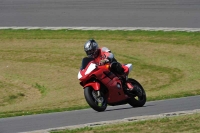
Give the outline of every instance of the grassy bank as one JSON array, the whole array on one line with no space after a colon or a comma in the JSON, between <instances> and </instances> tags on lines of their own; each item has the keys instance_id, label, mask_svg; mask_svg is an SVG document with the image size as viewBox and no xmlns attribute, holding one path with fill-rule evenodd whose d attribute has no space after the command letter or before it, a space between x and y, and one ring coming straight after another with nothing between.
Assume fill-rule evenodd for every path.
<instances>
[{"instance_id":1,"label":"grassy bank","mask_svg":"<svg viewBox=\"0 0 200 133\"><path fill-rule=\"evenodd\" d=\"M141 83L146 91L148 100L154 100L196 95L200 94L200 38L200 32L173 32L151 31L91 31L69 30L60 30L56 31L50 30L0 30L0 113L0 117L5 117L19 115L35 114L39 113L59 111L70 110L88 107L83 95L83 90L79 83L77 76L79 69L81 60L85 55L83 48L84 43L91 38L96 39L100 46L105 46L112 50L119 62L124 63L132 63L134 68L130 75Z\"/></svg>"},{"instance_id":2,"label":"grassy bank","mask_svg":"<svg viewBox=\"0 0 200 133\"><path fill-rule=\"evenodd\" d=\"M163 133L181 133L179 132L188 133L195 133L200 132L200 114L198 113L199 114L195 114L183 116L178 116L170 118L169 117L152 120L141 121L137 122L133 122L118 124L111 125L107 126L95 127L88 127L70 130L67 130L53 131L50 133L103 133L101 132L106 133L156 133L154 132Z\"/></svg>"}]
</instances>

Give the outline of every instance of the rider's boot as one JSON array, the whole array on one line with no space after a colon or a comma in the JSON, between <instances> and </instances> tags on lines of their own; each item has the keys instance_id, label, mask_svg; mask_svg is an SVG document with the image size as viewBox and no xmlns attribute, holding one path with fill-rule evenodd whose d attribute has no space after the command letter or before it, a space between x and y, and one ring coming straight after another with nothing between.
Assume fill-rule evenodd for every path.
<instances>
[{"instance_id":1,"label":"rider's boot","mask_svg":"<svg viewBox=\"0 0 200 133\"><path fill-rule=\"evenodd\" d=\"M131 90L135 87L128 81L128 76L124 73L121 75L120 76L121 80L123 85L124 85L127 90Z\"/></svg>"},{"instance_id":2,"label":"rider's boot","mask_svg":"<svg viewBox=\"0 0 200 133\"><path fill-rule=\"evenodd\" d=\"M129 80L128 82L128 76L126 74L122 74L124 75L121 75L122 83L123 87L124 85L127 90L128 91L132 93L138 95L136 96L141 96L142 94L141 90L137 85L133 85Z\"/></svg>"},{"instance_id":3,"label":"rider's boot","mask_svg":"<svg viewBox=\"0 0 200 133\"><path fill-rule=\"evenodd\" d=\"M127 89L131 91L133 91L134 87L130 82L126 82Z\"/></svg>"},{"instance_id":4,"label":"rider's boot","mask_svg":"<svg viewBox=\"0 0 200 133\"><path fill-rule=\"evenodd\" d=\"M138 95L136 96L141 96L142 94L142 90L136 85L132 85L132 83L128 82L126 84L128 88L128 90L134 94Z\"/></svg>"}]
</instances>

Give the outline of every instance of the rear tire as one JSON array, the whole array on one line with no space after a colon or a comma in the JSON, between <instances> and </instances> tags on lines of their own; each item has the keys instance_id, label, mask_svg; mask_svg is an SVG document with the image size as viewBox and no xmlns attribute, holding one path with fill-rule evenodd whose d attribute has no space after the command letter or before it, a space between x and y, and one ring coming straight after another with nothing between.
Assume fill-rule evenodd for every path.
<instances>
[{"instance_id":1,"label":"rear tire","mask_svg":"<svg viewBox=\"0 0 200 133\"><path fill-rule=\"evenodd\" d=\"M84 90L84 95L86 100L90 107L99 112L105 111L105 110L107 107L107 101L103 93L99 92L101 93L101 95L99 98L97 95L97 91L96 91L91 87L85 87Z\"/></svg>"},{"instance_id":2,"label":"rear tire","mask_svg":"<svg viewBox=\"0 0 200 133\"><path fill-rule=\"evenodd\" d=\"M137 88L140 89L141 94L140 95L134 94L133 95L130 91L129 94L128 94L130 98L128 101L129 104L134 107L142 107L146 102L146 95L145 91L140 83L134 79L129 78L128 81L129 82L135 87L135 86L139 87Z\"/></svg>"}]
</instances>

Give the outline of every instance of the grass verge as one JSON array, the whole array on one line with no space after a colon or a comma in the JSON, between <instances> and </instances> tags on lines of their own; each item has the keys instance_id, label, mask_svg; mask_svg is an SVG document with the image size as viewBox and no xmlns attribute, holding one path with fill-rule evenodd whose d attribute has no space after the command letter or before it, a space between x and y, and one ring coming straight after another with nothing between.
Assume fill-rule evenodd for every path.
<instances>
[{"instance_id":1,"label":"grass verge","mask_svg":"<svg viewBox=\"0 0 200 133\"><path fill-rule=\"evenodd\" d=\"M161 118L153 120L149 120L134 122L128 122L120 124L114 124L106 126L94 127L89 127L81 128L70 130L63 130L53 131L50 133L103 133L101 132L106 133L153 133L157 132L162 133L178 133L182 132L187 133L195 133L200 132L200 113L197 113L195 114L180 116L171 117Z\"/></svg>"}]
</instances>

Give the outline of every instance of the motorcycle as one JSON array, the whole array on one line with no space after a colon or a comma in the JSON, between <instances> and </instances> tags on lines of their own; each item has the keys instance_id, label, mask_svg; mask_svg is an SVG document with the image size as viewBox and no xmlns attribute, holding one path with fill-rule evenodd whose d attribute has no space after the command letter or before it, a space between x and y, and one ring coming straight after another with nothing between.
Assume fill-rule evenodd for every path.
<instances>
[{"instance_id":1,"label":"motorcycle","mask_svg":"<svg viewBox=\"0 0 200 133\"><path fill-rule=\"evenodd\" d=\"M86 57L84 58L83 58L81 67L79 72L78 73L78 78L80 81L80 85L83 86L85 98L90 107L99 112L105 111L107 107L107 105L113 106L127 104L131 105L133 107L142 107L146 102L146 95L145 91L140 83L134 79L130 78L128 78L128 75L132 69L132 64L123 64L122 66L127 76L125 77L127 78L125 82L121 79L119 75L115 74L111 71L111 64L107 63L103 65L99 65L95 64L92 58L88 58Z\"/></svg>"}]
</instances>

